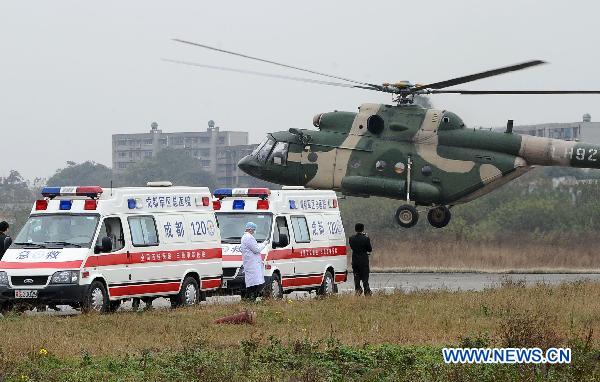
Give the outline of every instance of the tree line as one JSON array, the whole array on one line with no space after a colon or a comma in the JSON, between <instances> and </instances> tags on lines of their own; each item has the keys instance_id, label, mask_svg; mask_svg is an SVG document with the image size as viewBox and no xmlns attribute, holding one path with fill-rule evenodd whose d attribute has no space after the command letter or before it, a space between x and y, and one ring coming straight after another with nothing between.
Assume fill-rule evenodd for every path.
<instances>
[{"instance_id":1,"label":"tree line","mask_svg":"<svg viewBox=\"0 0 600 382\"><path fill-rule=\"evenodd\" d=\"M50 186L97 185L107 188L112 187L145 186L148 181L171 181L174 185L197 186L206 186L213 190L216 186L215 176L204 170L198 161L181 150L166 149L159 152L156 156L147 158L130 166L124 172L115 172L110 168L102 164L91 161L80 163L69 161L66 167L58 169L45 183ZM14 237L28 217L33 202L40 197L41 188L31 187L18 171L12 170L8 176L0 179L0 211L5 219L12 225L11 231Z\"/></svg>"},{"instance_id":2,"label":"tree line","mask_svg":"<svg viewBox=\"0 0 600 382\"><path fill-rule=\"evenodd\" d=\"M79 164L72 162L67 162L67 167L58 169L55 174L48 179L47 184L53 186L86 185L99 185L105 187L145 186L148 181L171 181L174 185L197 186L205 186L213 189L216 185L215 176L203 169L198 160L188 155L183 150L163 149L155 156L146 158L142 161L134 163L121 172L115 172L105 165L90 161Z\"/></svg>"}]
</instances>

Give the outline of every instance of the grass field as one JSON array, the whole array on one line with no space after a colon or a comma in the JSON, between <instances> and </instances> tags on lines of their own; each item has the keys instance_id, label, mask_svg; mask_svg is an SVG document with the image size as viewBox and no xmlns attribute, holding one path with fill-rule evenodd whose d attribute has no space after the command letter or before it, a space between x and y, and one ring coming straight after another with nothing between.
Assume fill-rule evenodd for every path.
<instances>
[{"instance_id":1,"label":"grass field","mask_svg":"<svg viewBox=\"0 0 600 382\"><path fill-rule=\"evenodd\" d=\"M519 283L505 283L501 288L475 292L436 291L379 295L368 298L347 295L332 298L297 301L270 301L258 304L210 305L189 309L62 317L52 316L9 316L0 320L2 343L0 355L0 376L13 380L216 380L220 381L257 380L319 381L324 380L492 380L498 379L529 380L543 379L574 380L600 378L600 283L575 283L556 286L539 285L527 288ZM449 346L535 346L539 347L570 346L574 348L573 364L569 366L455 366L442 364L440 347ZM256 325L221 325L213 323L215 319L247 308L257 312Z\"/></svg>"},{"instance_id":2,"label":"grass field","mask_svg":"<svg viewBox=\"0 0 600 382\"><path fill-rule=\"evenodd\" d=\"M372 267L381 270L385 269L408 270L445 270L450 269L464 271L521 271L550 272L554 271L585 272L600 272L600 253L594 244L596 239L574 241L552 241L523 239L516 237L501 241L487 242L470 241L438 240L432 237L427 240L404 240L400 237L392 237L388 235L375 235L372 239L374 250L371 260Z\"/></svg>"}]
</instances>

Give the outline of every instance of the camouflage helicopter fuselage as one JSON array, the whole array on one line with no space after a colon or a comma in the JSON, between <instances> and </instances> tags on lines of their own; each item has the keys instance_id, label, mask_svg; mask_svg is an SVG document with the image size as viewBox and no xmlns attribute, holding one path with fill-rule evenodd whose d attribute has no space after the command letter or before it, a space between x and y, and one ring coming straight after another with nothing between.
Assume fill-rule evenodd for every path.
<instances>
[{"instance_id":1,"label":"camouflage helicopter fuselage","mask_svg":"<svg viewBox=\"0 0 600 382\"><path fill-rule=\"evenodd\" d=\"M317 84L375 91L393 95L397 106L376 104L362 104L358 113L338 112L318 114L313 121L318 131L291 129L286 132L273 133L251 154L241 159L238 166L247 173L261 179L285 185L297 185L320 189L332 189L350 195L387 197L406 201L396 211L396 221L401 227L410 228L418 222L419 212L415 206L425 206L429 223L438 229L446 226L451 218L450 206L476 198L523 174L535 165L599 168L598 153L600 146L545 138L512 134L512 120L507 127L506 133L468 129L456 114L444 110L426 109L413 104L418 97L434 94L488 95L559 94L600 94L600 90L484 90L455 89L454 86L546 64L544 60L533 60L425 84L413 84L408 81L377 84L334 75L186 40L175 39L177 42L242 58L298 71L327 79L306 78L172 60L176 63L207 68Z\"/></svg>"},{"instance_id":2,"label":"camouflage helicopter fuselage","mask_svg":"<svg viewBox=\"0 0 600 382\"><path fill-rule=\"evenodd\" d=\"M406 200L422 206L448 206L472 200L523 174L535 165L550 166L566 166L586 168L600 168L600 147L578 142L467 128L457 115L449 111L426 109L416 105L398 105L362 104L358 113L338 111L316 115L314 123L320 130L303 130L270 133L270 141L288 143L287 158L275 159L276 150L259 158L264 162L258 163L257 152L239 161L240 168L258 178L284 185L297 185L320 189L333 189L350 195L377 196Z\"/></svg>"}]
</instances>

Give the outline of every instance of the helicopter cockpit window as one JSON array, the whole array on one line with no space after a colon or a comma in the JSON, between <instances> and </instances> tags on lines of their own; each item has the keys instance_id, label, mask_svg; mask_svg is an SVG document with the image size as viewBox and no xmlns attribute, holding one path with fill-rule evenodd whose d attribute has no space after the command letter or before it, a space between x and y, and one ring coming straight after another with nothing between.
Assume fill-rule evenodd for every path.
<instances>
[{"instance_id":1,"label":"helicopter cockpit window","mask_svg":"<svg viewBox=\"0 0 600 382\"><path fill-rule=\"evenodd\" d=\"M252 151L251 155L254 156L259 152L269 139L267 138L266 138Z\"/></svg>"},{"instance_id":2,"label":"helicopter cockpit window","mask_svg":"<svg viewBox=\"0 0 600 382\"><path fill-rule=\"evenodd\" d=\"M275 143L276 142L272 139L268 139L264 145L258 150L256 157L259 162L266 162L267 159Z\"/></svg>"},{"instance_id":3,"label":"helicopter cockpit window","mask_svg":"<svg viewBox=\"0 0 600 382\"><path fill-rule=\"evenodd\" d=\"M280 165L284 166L287 164L287 160L288 150L289 144L286 142L277 142L275 146L271 155L271 159L270 160L276 165Z\"/></svg>"}]
</instances>

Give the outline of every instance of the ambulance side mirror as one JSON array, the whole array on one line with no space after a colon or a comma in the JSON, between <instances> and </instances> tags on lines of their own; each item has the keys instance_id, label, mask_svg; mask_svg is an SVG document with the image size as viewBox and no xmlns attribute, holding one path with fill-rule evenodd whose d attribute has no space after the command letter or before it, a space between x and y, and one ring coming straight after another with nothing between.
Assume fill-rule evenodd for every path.
<instances>
[{"instance_id":1,"label":"ambulance side mirror","mask_svg":"<svg viewBox=\"0 0 600 382\"><path fill-rule=\"evenodd\" d=\"M112 242L111 238L106 236L107 237L103 237L101 241L101 245L96 245L94 248L94 253L96 254L103 253L107 253L111 251L112 249Z\"/></svg>"}]
</instances>

